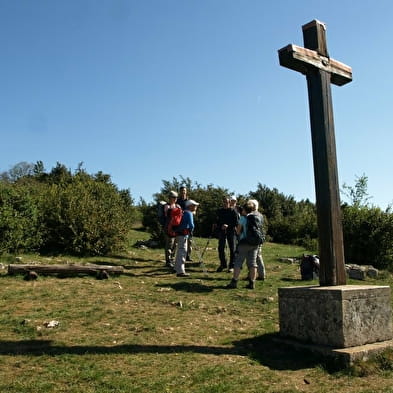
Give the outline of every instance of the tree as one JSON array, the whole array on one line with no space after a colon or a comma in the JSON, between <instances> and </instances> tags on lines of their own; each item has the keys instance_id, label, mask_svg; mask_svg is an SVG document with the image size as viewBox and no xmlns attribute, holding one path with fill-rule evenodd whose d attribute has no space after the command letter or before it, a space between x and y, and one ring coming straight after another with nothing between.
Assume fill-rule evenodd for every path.
<instances>
[{"instance_id":1,"label":"tree","mask_svg":"<svg viewBox=\"0 0 393 393\"><path fill-rule=\"evenodd\" d=\"M29 163L24 161L23 161L16 164L9 170L0 174L0 178L4 181L13 183L24 177L30 176L34 174L34 164Z\"/></svg>"},{"instance_id":2,"label":"tree","mask_svg":"<svg viewBox=\"0 0 393 393\"><path fill-rule=\"evenodd\" d=\"M363 175L355 177L356 181L355 186L348 186L345 182L343 185L342 193L350 199L350 205L355 207L368 206L368 201L372 198L367 194L368 182L368 178L364 173Z\"/></svg>"}]
</instances>

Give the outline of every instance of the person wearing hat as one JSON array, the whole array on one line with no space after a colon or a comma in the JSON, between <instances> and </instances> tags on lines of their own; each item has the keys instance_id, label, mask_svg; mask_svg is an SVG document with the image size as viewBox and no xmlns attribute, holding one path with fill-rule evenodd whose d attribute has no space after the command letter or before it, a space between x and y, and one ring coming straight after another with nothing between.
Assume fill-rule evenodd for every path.
<instances>
[{"instance_id":1,"label":"person wearing hat","mask_svg":"<svg viewBox=\"0 0 393 393\"><path fill-rule=\"evenodd\" d=\"M172 268L174 267L174 259L176 251L176 237L168 235L167 228L168 224L170 215L170 210L176 208L180 208L180 206L177 202L178 193L175 191L170 191L168 196L169 200L164 207L164 212L165 222L164 226L165 246L165 259L166 261L165 266Z\"/></svg>"},{"instance_id":2,"label":"person wearing hat","mask_svg":"<svg viewBox=\"0 0 393 393\"><path fill-rule=\"evenodd\" d=\"M194 220L193 216L195 213L199 204L195 201L189 198L185 203L185 210L184 210L181 222L176 229L176 237L177 249L174 268L178 277L186 277L190 275L185 272L185 265L187 254L188 243L188 239L194 228Z\"/></svg>"}]
</instances>

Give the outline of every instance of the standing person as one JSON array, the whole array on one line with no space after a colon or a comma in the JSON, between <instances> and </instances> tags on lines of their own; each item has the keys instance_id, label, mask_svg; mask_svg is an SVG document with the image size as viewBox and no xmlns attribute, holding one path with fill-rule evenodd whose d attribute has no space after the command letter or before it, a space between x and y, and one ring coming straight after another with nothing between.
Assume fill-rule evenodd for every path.
<instances>
[{"instance_id":1,"label":"standing person","mask_svg":"<svg viewBox=\"0 0 393 393\"><path fill-rule=\"evenodd\" d=\"M233 271L234 265L235 252L236 232L236 228L238 224L238 215L236 211L230 207L230 202L228 198L224 196L222 208L218 209L217 212L216 222L213 226L213 232L217 232L218 236L218 251L220 263L219 267L217 268L217 272L221 272L227 268L227 261L225 252L226 244L228 244L229 251L230 255L229 262L229 271Z\"/></svg>"},{"instance_id":2,"label":"standing person","mask_svg":"<svg viewBox=\"0 0 393 393\"><path fill-rule=\"evenodd\" d=\"M187 254L188 240L189 235L191 234L194 228L194 221L193 217L199 205L200 204L190 199L185 202L185 208L180 225L176 229L176 234L177 250L175 262L175 266L174 267L178 277L186 277L190 275L185 272L185 263Z\"/></svg>"},{"instance_id":3,"label":"standing person","mask_svg":"<svg viewBox=\"0 0 393 393\"><path fill-rule=\"evenodd\" d=\"M174 267L174 259L176 251L176 237L168 234L168 226L170 217L170 213L171 209L177 208L181 208L179 204L175 203L177 202L178 193L175 191L169 191L169 200L164 206L164 212L165 222L164 226L165 248L165 259L166 261L165 266L172 268Z\"/></svg>"},{"instance_id":4,"label":"standing person","mask_svg":"<svg viewBox=\"0 0 393 393\"><path fill-rule=\"evenodd\" d=\"M266 271L263 259L262 252L262 244L260 244L258 248L257 261L256 259L257 265L257 278L255 279L263 281L266 279ZM259 203L257 200L253 199L249 201L251 201L253 206L253 212L251 213L255 213L258 216L261 221L261 227L263 224L263 217L261 213L259 213Z\"/></svg>"},{"instance_id":5,"label":"standing person","mask_svg":"<svg viewBox=\"0 0 393 393\"><path fill-rule=\"evenodd\" d=\"M183 211L186 209L186 203L188 200L188 193L186 185L182 185L179 190L179 196L177 202L181 207ZM192 240L193 235L194 234L190 233L188 240L186 261L188 261L192 262L191 256L192 246L193 238Z\"/></svg>"},{"instance_id":6,"label":"standing person","mask_svg":"<svg viewBox=\"0 0 393 393\"><path fill-rule=\"evenodd\" d=\"M249 283L245 288L254 289L255 287L255 282L257 274L257 263L258 251L262 241L260 238L259 243L253 244L250 241L250 234L246 233L250 230L251 225L256 227L262 236L262 216L258 211L258 201L250 199L244 208L246 216L242 216L241 221L236 229L239 236L238 252L236 256L233 277L230 283L225 287L229 289L237 288L237 285L244 260L246 260L249 272Z\"/></svg>"},{"instance_id":7,"label":"standing person","mask_svg":"<svg viewBox=\"0 0 393 393\"><path fill-rule=\"evenodd\" d=\"M183 211L186 209L186 205L185 204L188 199L188 194L186 186L182 185L179 189L179 193L177 201L178 205L179 204Z\"/></svg>"}]
</instances>

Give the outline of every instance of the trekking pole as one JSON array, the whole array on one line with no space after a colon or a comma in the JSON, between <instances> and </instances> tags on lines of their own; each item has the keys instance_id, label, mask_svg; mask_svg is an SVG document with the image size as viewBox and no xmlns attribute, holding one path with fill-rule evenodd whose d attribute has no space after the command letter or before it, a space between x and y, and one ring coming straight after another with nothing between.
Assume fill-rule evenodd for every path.
<instances>
[{"instance_id":1,"label":"trekking pole","mask_svg":"<svg viewBox=\"0 0 393 393\"><path fill-rule=\"evenodd\" d=\"M194 247L195 249L198 253L199 259L198 263L202 268L204 273L207 274L207 269L205 264L203 261L203 256L204 256L210 241L210 237L209 237L205 246L202 251L201 253L200 250L198 246L195 242L195 239L194 242Z\"/></svg>"},{"instance_id":2,"label":"trekking pole","mask_svg":"<svg viewBox=\"0 0 393 393\"><path fill-rule=\"evenodd\" d=\"M195 248L198 250L199 256L199 264L202 268L204 273L206 274L208 273L207 270L205 263L203 262L203 258L209 244L211 239L211 237L210 235L205 246L201 254L199 251L198 247Z\"/></svg>"}]
</instances>

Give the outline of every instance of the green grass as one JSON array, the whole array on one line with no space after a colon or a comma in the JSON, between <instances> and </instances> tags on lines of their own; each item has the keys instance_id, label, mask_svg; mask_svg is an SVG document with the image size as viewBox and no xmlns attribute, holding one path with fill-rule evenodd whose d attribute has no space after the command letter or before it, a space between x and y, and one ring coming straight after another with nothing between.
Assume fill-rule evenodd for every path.
<instances>
[{"instance_id":1,"label":"green grass","mask_svg":"<svg viewBox=\"0 0 393 393\"><path fill-rule=\"evenodd\" d=\"M389 352L373 361L339 373L328 372L323 366L320 359L278 344L273 340L278 331L277 287L303 285L297 265L280 262L281 257L296 257L307 251L301 248L267 243L264 247L263 254L267 270L267 281L258 283L255 291L245 290L243 281L235 291L222 289L231 280L228 272L215 273L218 263L216 241L212 240L204 259L208 273L204 272L197 262L186 265L191 278L179 279L164 267L164 253L162 249L139 249L130 247L127 253L107 258L91 258L81 259L62 256L48 258L37 255L22 255L22 264L34 261L41 263L90 262L125 266L125 274L101 281L89 276L62 278L51 276L40 276L37 281L24 281L22 276L0 275L0 322L0 391L15 393L65 392L69 393L150 392L170 393L309 392L392 392L392 371L393 357ZM387 272L378 280L367 280L371 284L391 285L392 276ZM140 231L132 231L130 245L136 241L146 239L148 235ZM2 256L0 260L2 264L14 263L15 256ZM205 239L195 239L196 247L201 251L206 243ZM57 328L48 328L44 325L53 320L60 322ZM193 256L198 263L198 249Z\"/></svg>"}]
</instances>

